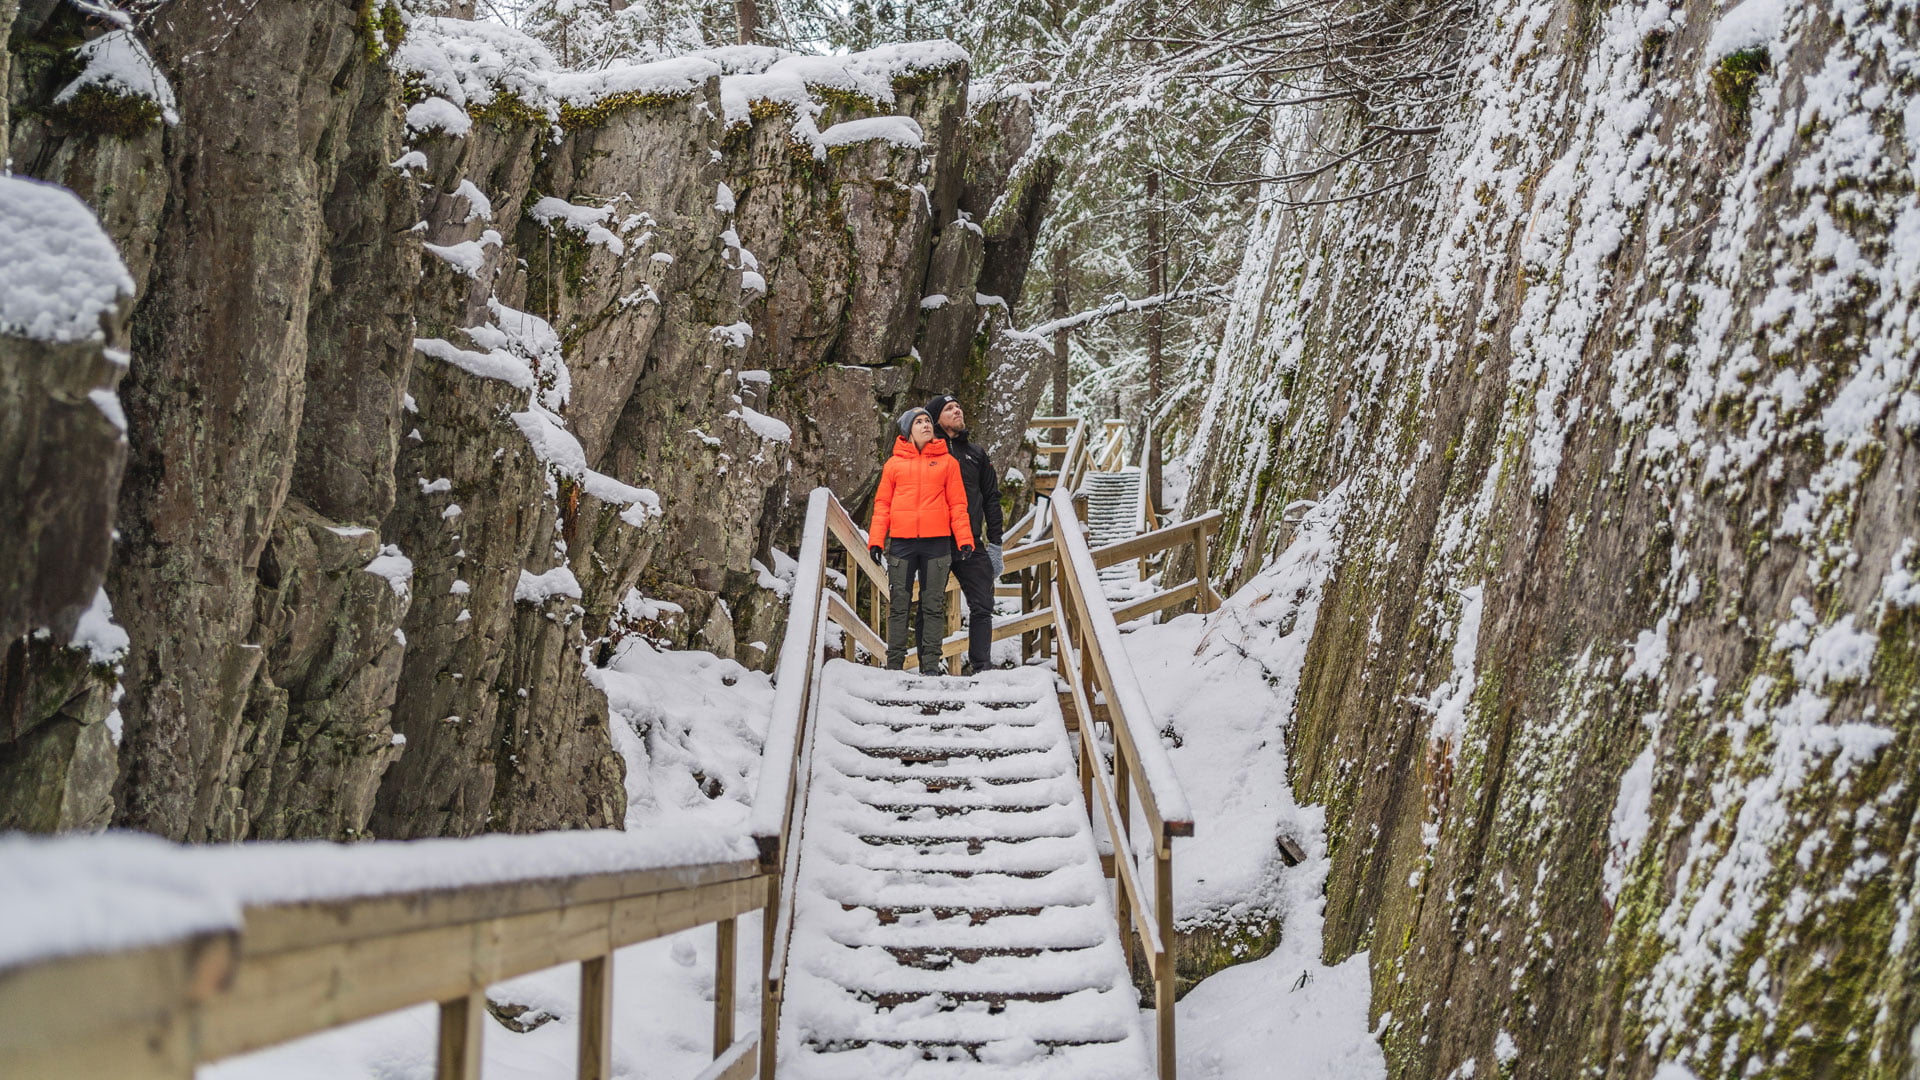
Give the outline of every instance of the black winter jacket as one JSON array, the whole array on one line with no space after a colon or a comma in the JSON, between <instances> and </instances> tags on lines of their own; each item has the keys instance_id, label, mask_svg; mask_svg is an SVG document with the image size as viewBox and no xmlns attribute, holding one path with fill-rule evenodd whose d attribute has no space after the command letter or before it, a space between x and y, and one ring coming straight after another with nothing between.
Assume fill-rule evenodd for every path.
<instances>
[{"instance_id":1,"label":"black winter jacket","mask_svg":"<svg viewBox=\"0 0 1920 1080\"><path fill-rule=\"evenodd\" d=\"M982 538L984 543L1003 544L1003 515L997 474L986 451L970 442L964 431L953 435L936 436L945 438L949 451L958 463L967 498L971 530L976 538Z\"/></svg>"}]
</instances>

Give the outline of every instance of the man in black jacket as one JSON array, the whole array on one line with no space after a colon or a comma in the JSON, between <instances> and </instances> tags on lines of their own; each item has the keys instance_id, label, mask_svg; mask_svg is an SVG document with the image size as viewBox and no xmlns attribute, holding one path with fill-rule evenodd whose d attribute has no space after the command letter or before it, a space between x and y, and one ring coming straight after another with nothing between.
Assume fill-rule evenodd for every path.
<instances>
[{"instance_id":1,"label":"man in black jacket","mask_svg":"<svg viewBox=\"0 0 1920 1080\"><path fill-rule=\"evenodd\" d=\"M966 494L971 528L976 539L984 538L983 556L957 560L952 565L967 605L970 631L966 674L990 669L995 584L1004 571L1003 548L1003 516L997 475L985 450L968 441L963 408L951 395L937 395L928 402L927 411L935 420L935 437L946 439L949 451L959 466Z\"/></svg>"}]
</instances>

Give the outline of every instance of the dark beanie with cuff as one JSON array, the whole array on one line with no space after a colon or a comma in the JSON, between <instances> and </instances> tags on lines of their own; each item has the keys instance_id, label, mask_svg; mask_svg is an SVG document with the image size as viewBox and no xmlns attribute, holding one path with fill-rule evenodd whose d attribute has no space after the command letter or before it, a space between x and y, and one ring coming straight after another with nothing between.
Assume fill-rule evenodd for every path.
<instances>
[{"instance_id":1,"label":"dark beanie with cuff","mask_svg":"<svg viewBox=\"0 0 1920 1080\"><path fill-rule=\"evenodd\" d=\"M946 406L957 401L952 395L940 394L930 399L925 409L936 426L936 434L941 433L940 422L940 417Z\"/></svg>"}]
</instances>

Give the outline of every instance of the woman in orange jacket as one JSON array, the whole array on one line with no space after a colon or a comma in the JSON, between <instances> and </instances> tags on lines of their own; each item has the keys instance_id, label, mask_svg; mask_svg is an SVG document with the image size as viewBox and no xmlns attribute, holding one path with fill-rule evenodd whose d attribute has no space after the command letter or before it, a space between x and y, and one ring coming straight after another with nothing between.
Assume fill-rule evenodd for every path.
<instances>
[{"instance_id":1,"label":"woman in orange jacket","mask_svg":"<svg viewBox=\"0 0 1920 1080\"><path fill-rule=\"evenodd\" d=\"M908 409L898 420L900 435L883 469L868 533L870 552L878 561L885 550L890 592L887 667L896 671L904 668L912 591L917 579L920 591L917 643L921 673L942 675L941 647L944 634L946 581L952 559L965 560L973 555L974 543L961 473L945 442L934 438L933 421L924 408Z\"/></svg>"}]
</instances>

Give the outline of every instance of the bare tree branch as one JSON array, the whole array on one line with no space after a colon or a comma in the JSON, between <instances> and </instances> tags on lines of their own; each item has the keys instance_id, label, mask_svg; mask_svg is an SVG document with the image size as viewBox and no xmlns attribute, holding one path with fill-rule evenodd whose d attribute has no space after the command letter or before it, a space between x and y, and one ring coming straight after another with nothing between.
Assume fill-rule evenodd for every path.
<instances>
[{"instance_id":1,"label":"bare tree branch","mask_svg":"<svg viewBox=\"0 0 1920 1080\"><path fill-rule=\"evenodd\" d=\"M1229 294L1230 288L1224 285L1216 285L1184 291L1135 299L1120 298L1099 307L1039 324L1027 330L1003 329L1002 335L1017 341L1040 341L1058 331L1069 330L1096 320L1122 314L1142 311L1192 299L1219 297Z\"/></svg>"}]
</instances>

